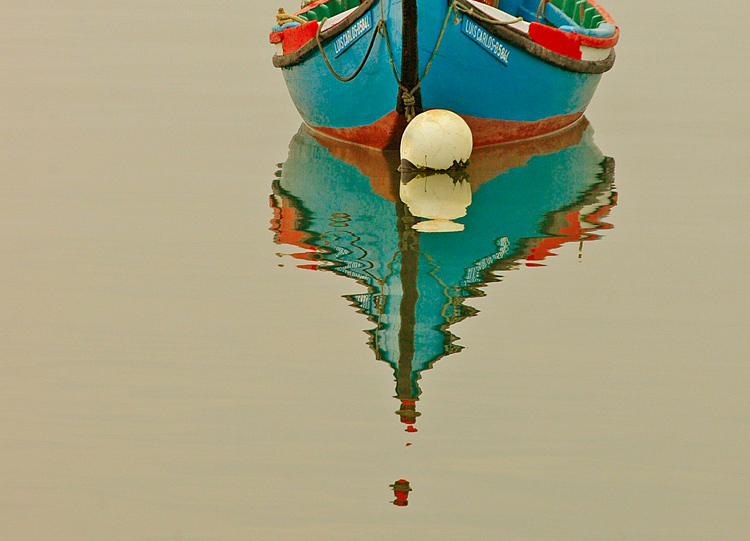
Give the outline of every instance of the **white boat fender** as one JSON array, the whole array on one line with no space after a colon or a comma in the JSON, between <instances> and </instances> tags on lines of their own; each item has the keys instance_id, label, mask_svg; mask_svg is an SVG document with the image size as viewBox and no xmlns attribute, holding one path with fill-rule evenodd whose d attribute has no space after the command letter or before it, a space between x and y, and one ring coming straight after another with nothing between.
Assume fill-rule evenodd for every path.
<instances>
[{"instance_id":1,"label":"white boat fender","mask_svg":"<svg viewBox=\"0 0 750 541\"><path fill-rule=\"evenodd\" d=\"M400 146L401 159L406 160L419 169L447 170L453 167L465 165L470 158L473 146L473 138L470 128L460 116L451 111L439 109L432 109L424 112L416 116L407 126L402 136Z\"/></svg>"}]
</instances>

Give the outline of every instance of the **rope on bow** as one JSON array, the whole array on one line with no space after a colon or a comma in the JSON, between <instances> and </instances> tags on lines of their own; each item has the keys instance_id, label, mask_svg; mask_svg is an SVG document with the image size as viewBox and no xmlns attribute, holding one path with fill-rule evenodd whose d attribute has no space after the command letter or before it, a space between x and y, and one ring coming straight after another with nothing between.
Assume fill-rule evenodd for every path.
<instances>
[{"instance_id":1,"label":"rope on bow","mask_svg":"<svg viewBox=\"0 0 750 541\"><path fill-rule=\"evenodd\" d=\"M331 73L337 79L342 82L348 82L357 77L364 67L372 51L377 36L381 34L381 29L385 28L385 21L382 19L378 21L377 25L369 44L365 55L362 61L355 71L351 75L346 77L342 76L335 71L324 50L320 36L322 27L327 20L325 17L318 26L315 37L318 48L324 60L326 65Z\"/></svg>"},{"instance_id":2,"label":"rope on bow","mask_svg":"<svg viewBox=\"0 0 750 541\"><path fill-rule=\"evenodd\" d=\"M287 13L283 8L279 8L276 16L277 25L281 26L288 23L293 22L304 23L308 21L306 21L298 16L291 14Z\"/></svg>"}]
</instances>

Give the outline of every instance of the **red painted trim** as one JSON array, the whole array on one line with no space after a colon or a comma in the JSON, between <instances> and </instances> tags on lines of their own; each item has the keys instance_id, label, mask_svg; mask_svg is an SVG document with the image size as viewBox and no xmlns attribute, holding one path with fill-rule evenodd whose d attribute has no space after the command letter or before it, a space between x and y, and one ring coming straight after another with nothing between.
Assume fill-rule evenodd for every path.
<instances>
[{"instance_id":1,"label":"red painted trim","mask_svg":"<svg viewBox=\"0 0 750 541\"><path fill-rule=\"evenodd\" d=\"M598 10L599 14L603 17L605 22L614 25L616 29L614 36L607 38L599 38L591 36L580 36L582 45L597 48L610 48L615 46L619 40L620 31L613 18L603 7L593 0L587 0L588 4Z\"/></svg>"},{"instance_id":2,"label":"red painted trim","mask_svg":"<svg viewBox=\"0 0 750 541\"><path fill-rule=\"evenodd\" d=\"M605 49L614 47L619 42L619 28L616 26L615 34L614 36L606 38L582 35L576 35L579 39L581 45L594 48L600 48Z\"/></svg>"},{"instance_id":3,"label":"red painted trim","mask_svg":"<svg viewBox=\"0 0 750 541\"><path fill-rule=\"evenodd\" d=\"M461 115L471 129L475 147L481 147L542 136L558 131L576 122L584 113L580 112L531 122L523 121L511 121L483 118ZM338 128L309 126L314 130L332 138L381 150L399 147L401 135L406 126L405 118L393 111L370 125L348 128Z\"/></svg>"},{"instance_id":4,"label":"red painted trim","mask_svg":"<svg viewBox=\"0 0 750 541\"><path fill-rule=\"evenodd\" d=\"M560 30L556 28L533 22L529 25L529 37L536 43L556 53L578 60L582 58L579 36L573 33Z\"/></svg>"},{"instance_id":5,"label":"red painted trim","mask_svg":"<svg viewBox=\"0 0 750 541\"><path fill-rule=\"evenodd\" d=\"M287 28L283 32L283 39L282 43L283 47L283 54L286 55L299 49L316 35L319 23L316 21L311 21L301 25Z\"/></svg>"},{"instance_id":6,"label":"red painted trim","mask_svg":"<svg viewBox=\"0 0 750 541\"><path fill-rule=\"evenodd\" d=\"M592 0L587 0L588 4L597 9L600 15L604 18L605 22L615 25L615 22L611 15L602 7L599 4Z\"/></svg>"},{"instance_id":7,"label":"red painted trim","mask_svg":"<svg viewBox=\"0 0 750 541\"><path fill-rule=\"evenodd\" d=\"M558 116L536 121L511 121L481 118L461 115L471 129L475 147L480 147L533 138L552 133L562 129L576 122L584 114L581 112Z\"/></svg>"},{"instance_id":8,"label":"red painted trim","mask_svg":"<svg viewBox=\"0 0 750 541\"><path fill-rule=\"evenodd\" d=\"M580 45L595 48L605 49L614 47L618 43L620 32L613 19L601 6L591 0L587 0L588 4L595 8L603 18L605 22L615 26L615 32L614 36L604 38L563 31L556 28L534 22L530 22L529 36L534 42L556 53L576 59L581 59Z\"/></svg>"},{"instance_id":9,"label":"red painted trim","mask_svg":"<svg viewBox=\"0 0 750 541\"><path fill-rule=\"evenodd\" d=\"M372 124L367 126L354 127L350 128L337 128L310 126L314 130L320 132L329 137L381 150L388 148L398 148L400 141L400 137L406 126L405 118L397 113L396 111L392 111Z\"/></svg>"},{"instance_id":10,"label":"red painted trim","mask_svg":"<svg viewBox=\"0 0 750 541\"><path fill-rule=\"evenodd\" d=\"M606 38L578 34L564 31L538 23L532 21L529 28L529 37L536 43L556 53L576 59L580 60L582 57L580 45L595 48L606 49L614 47L619 40L619 28L616 27L614 36Z\"/></svg>"}]
</instances>

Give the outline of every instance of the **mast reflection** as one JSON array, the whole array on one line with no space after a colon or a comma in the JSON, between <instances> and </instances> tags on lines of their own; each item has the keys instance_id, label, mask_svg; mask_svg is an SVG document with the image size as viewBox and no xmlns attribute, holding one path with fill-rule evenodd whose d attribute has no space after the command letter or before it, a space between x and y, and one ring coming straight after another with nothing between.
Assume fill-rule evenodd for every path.
<instances>
[{"instance_id":1,"label":"mast reflection","mask_svg":"<svg viewBox=\"0 0 750 541\"><path fill-rule=\"evenodd\" d=\"M605 157L593 142L593 131L585 118L572 127L551 137L474 151L469 167L459 175L422 176L416 172L400 174L398 154L379 152L313 136L303 126L291 141L288 160L281 165L272 187L271 205L274 212L271 229L275 234L275 242L300 248L293 256L301 268L327 271L356 280L366 288L366 292L347 296L355 308L372 322L368 341L377 359L389 363L394 371L399 408L396 412L408 432L416 432L420 374L442 358L462 349L449 327L478 312L464 301L484 294L481 288L500 279L497 273L525 266L539 266L564 243L596 240L611 225L603 221L616 202L613 159Z\"/></svg>"}]
</instances>

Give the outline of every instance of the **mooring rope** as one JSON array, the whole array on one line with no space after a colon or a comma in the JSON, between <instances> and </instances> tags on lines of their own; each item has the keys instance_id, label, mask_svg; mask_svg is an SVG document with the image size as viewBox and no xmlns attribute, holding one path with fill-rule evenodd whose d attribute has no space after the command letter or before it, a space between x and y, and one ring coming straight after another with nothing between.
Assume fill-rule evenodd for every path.
<instances>
[{"instance_id":1,"label":"mooring rope","mask_svg":"<svg viewBox=\"0 0 750 541\"><path fill-rule=\"evenodd\" d=\"M401 98L405 109L404 113L408 124L416 115L416 99L414 95L419 89L423 81L429 72L440 48L453 11L458 22L458 14L462 13L489 25L500 26L512 24L524 20L520 16L512 20L502 21L488 16L471 6L461 3L457 0L452 0L448 7L437 42L425 67L424 73L419 77L416 85L410 89L404 87L398 73L393 53L392 46L386 22L383 1L381 0L380 5L381 17L377 24L363 60L353 74L347 77L343 77L335 71L324 50L320 36L322 27L328 18L323 18L316 31L316 42L326 65L331 73L339 81L348 82L357 77L364 67L372 51L377 36L381 35L385 38L388 54L394 77L401 93ZM282 15L282 10L280 10L277 19ZM542 0L541 5L547 1ZM288 17L294 17L284 13Z\"/></svg>"},{"instance_id":2,"label":"mooring rope","mask_svg":"<svg viewBox=\"0 0 750 541\"><path fill-rule=\"evenodd\" d=\"M489 17L478 11L472 6L467 6L461 3L456 0L452 0L449 5L446 14L438 39L429 59L424 72L418 79L417 83L412 89L408 89L403 86L398 75L387 30L385 34L389 55L389 59L392 66L393 72L402 94L402 100L404 104L407 123L411 121L416 115L415 105L416 101L415 94L428 74L430 70L442 43L448 24L450 20L452 11L456 11L456 20L458 20L458 12L463 13L491 25L495 25L499 26L512 24L524 20L520 16L512 20L502 21ZM381 1L381 20L384 20L383 5Z\"/></svg>"},{"instance_id":3,"label":"mooring rope","mask_svg":"<svg viewBox=\"0 0 750 541\"><path fill-rule=\"evenodd\" d=\"M422 82L429 72L435 57L441 45L451 14L455 7L456 2L454 0L448 8L446 14L438 39L422 76L418 78L418 82L413 88L409 89L403 86L397 71L391 45L389 36L386 27L385 32L386 43L389 55L389 59L394 76L401 92L401 97L405 109L404 113L408 124L416 115L416 99L414 95L420 87ZM381 21L385 20L382 0L381 3Z\"/></svg>"},{"instance_id":4,"label":"mooring rope","mask_svg":"<svg viewBox=\"0 0 750 541\"><path fill-rule=\"evenodd\" d=\"M277 25L282 26L285 24L293 22L303 23L308 22L297 15L287 13L283 8L279 8L276 17Z\"/></svg>"},{"instance_id":5,"label":"mooring rope","mask_svg":"<svg viewBox=\"0 0 750 541\"><path fill-rule=\"evenodd\" d=\"M540 1L536 14L536 22L539 22L540 18L540 17L544 17L544 12L545 14L547 0L540 0Z\"/></svg>"},{"instance_id":6,"label":"mooring rope","mask_svg":"<svg viewBox=\"0 0 750 541\"><path fill-rule=\"evenodd\" d=\"M348 82L356 78L364 67L370 55L377 37L385 26L385 22L382 18L378 23L368 46L365 56L360 64L353 74L347 77L343 77L336 72L329 60L324 50L320 37L321 29L328 18L324 18L319 25L316 32L316 39L317 45L328 68L332 75L342 82Z\"/></svg>"}]
</instances>

